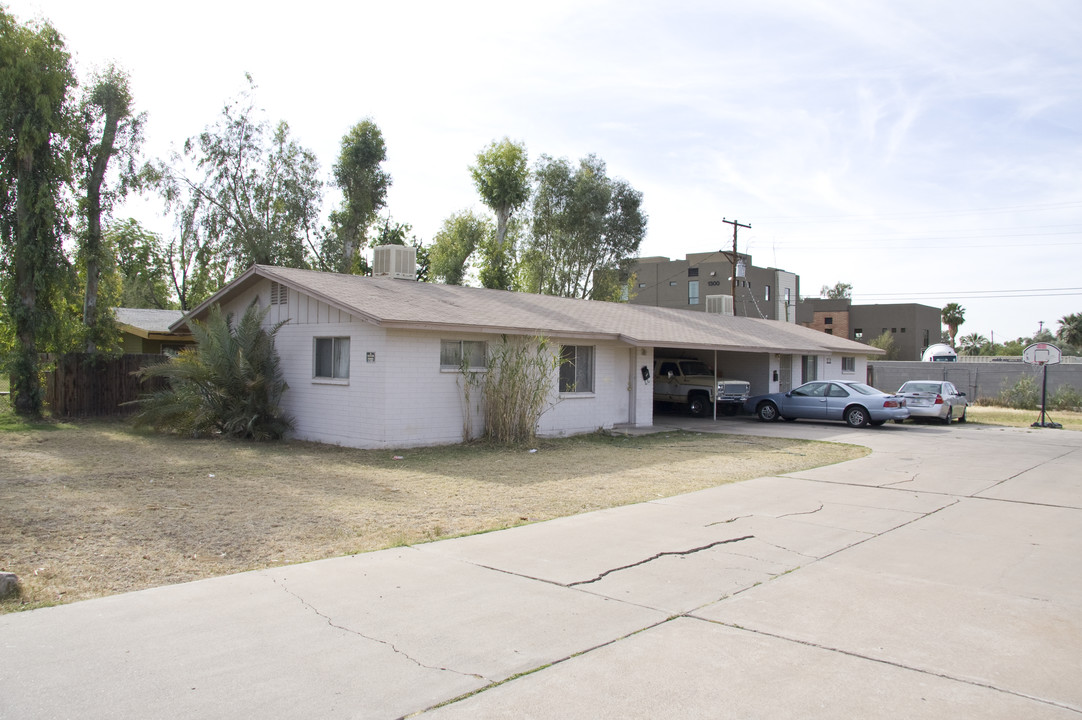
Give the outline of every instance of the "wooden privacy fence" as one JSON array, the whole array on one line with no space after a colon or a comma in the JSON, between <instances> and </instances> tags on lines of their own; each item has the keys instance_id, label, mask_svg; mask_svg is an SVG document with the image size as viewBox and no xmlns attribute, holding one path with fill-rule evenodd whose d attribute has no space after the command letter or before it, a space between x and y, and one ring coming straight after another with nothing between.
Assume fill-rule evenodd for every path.
<instances>
[{"instance_id":1,"label":"wooden privacy fence","mask_svg":"<svg viewBox=\"0 0 1082 720\"><path fill-rule=\"evenodd\" d=\"M143 382L131 373L145 366L165 361L167 356L155 354L126 354L112 359L84 353L73 353L60 356L50 356L49 362L55 361L55 369L46 374L46 403L55 417L85 417L129 414L137 408L123 403L138 399L141 394L165 387L166 380L155 377Z\"/></svg>"}]
</instances>

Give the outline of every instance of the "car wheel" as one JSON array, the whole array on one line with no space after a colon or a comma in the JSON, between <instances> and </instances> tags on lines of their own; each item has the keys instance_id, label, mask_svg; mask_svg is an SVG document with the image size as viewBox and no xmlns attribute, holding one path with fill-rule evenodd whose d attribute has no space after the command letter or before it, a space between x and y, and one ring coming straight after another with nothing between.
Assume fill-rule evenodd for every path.
<instances>
[{"instance_id":1,"label":"car wheel","mask_svg":"<svg viewBox=\"0 0 1082 720\"><path fill-rule=\"evenodd\" d=\"M948 407L948 414L940 421L945 425L950 425L953 419L953 407Z\"/></svg>"},{"instance_id":2,"label":"car wheel","mask_svg":"<svg viewBox=\"0 0 1082 720\"><path fill-rule=\"evenodd\" d=\"M756 415L759 420L763 422L773 422L779 419L779 414L777 406L772 402L767 401L759 404L756 411Z\"/></svg>"},{"instance_id":3,"label":"car wheel","mask_svg":"<svg viewBox=\"0 0 1082 720\"><path fill-rule=\"evenodd\" d=\"M961 423L967 423L966 408L963 408L962 415L959 417L958 422Z\"/></svg>"},{"instance_id":4,"label":"car wheel","mask_svg":"<svg viewBox=\"0 0 1082 720\"><path fill-rule=\"evenodd\" d=\"M707 400L705 396L697 394L688 397L688 411L691 416L700 417L704 415L707 407Z\"/></svg>"},{"instance_id":5,"label":"car wheel","mask_svg":"<svg viewBox=\"0 0 1082 720\"><path fill-rule=\"evenodd\" d=\"M850 427L859 428L866 426L868 423L868 413L862 406L852 406L845 411L845 421Z\"/></svg>"}]
</instances>

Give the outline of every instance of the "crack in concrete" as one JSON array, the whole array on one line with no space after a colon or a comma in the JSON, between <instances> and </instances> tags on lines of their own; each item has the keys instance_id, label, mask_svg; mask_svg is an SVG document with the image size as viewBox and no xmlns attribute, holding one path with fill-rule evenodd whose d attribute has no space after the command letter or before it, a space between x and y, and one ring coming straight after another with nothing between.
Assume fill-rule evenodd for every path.
<instances>
[{"instance_id":1,"label":"crack in concrete","mask_svg":"<svg viewBox=\"0 0 1082 720\"><path fill-rule=\"evenodd\" d=\"M684 615L692 619L717 624L734 629L822 650L918 673L925 675L1006 694L1046 705L1079 713L1079 709L1071 705L994 685L927 669L854 651L766 631L692 615Z\"/></svg>"},{"instance_id":2,"label":"crack in concrete","mask_svg":"<svg viewBox=\"0 0 1082 720\"><path fill-rule=\"evenodd\" d=\"M572 587L594 583L599 581L610 574L640 566L666 556L685 556L704 551L721 545L744 541L756 537L752 535L718 541L702 546L680 551L664 551L634 563L610 569L589 580L578 581L570 583L566 587Z\"/></svg>"},{"instance_id":3,"label":"crack in concrete","mask_svg":"<svg viewBox=\"0 0 1082 720\"><path fill-rule=\"evenodd\" d=\"M796 512L789 513L776 516L776 519L799 515L808 515L817 513L823 510L825 506L823 503L820 503L819 507L813 510Z\"/></svg>"},{"instance_id":4,"label":"crack in concrete","mask_svg":"<svg viewBox=\"0 0 1082 720\"><path fill-rule=\"evenodd\" d=\"M711 527L724 524L729 524L735 522L739 520L748 518L753 517L753 514L746 514L748 515L739 516L735 517L725 520L713 522L706 525L703 527Z\"/></svg>"},{"instance_id":5,"label":"crack in concrete","mask_svg":"<svg viewBox=\"0 0 1082 720\"><path fill-rule=\"evenodd\" d=\"M336 629L388 647L396 654L401 656L421 668L452 673L466 677L472 677L487 683L492 683L492 680L476 673L465 672L442 666L435 666L426 664L413 657L390 641L376 637L371 636L357 630L336 623L327 615L321 612L314 606L277 579L272 577L272 582L281 588L284 592L297 600L303 607L322 619L331 627Z\"/></svg>"}]
</instances>

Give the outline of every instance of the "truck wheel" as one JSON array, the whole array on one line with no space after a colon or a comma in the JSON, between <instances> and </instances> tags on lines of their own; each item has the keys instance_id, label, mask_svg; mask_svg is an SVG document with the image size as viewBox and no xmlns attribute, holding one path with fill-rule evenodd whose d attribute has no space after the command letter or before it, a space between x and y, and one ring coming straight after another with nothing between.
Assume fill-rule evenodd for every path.
<instances>
[{"instance_id":1,"label":"truck wheel","mask_svg":"<svg viewBox=\"0 0 1082 720\"><path fill-rule=\"evenodd\" d=\"M706 396L699 394L688 396L688 410L690 415L696 417L700 417L705 414L708 403Z\"/></svg>"},{"instance_id":2,"label":"truck wheel","mask_svg":"<svg viewBox=\"0 0 1082 720\"><path fill-rule=\"evenodd\" d=\"M779 414L777 406L772 402L766 401L761 403L760 403L756 410L756 415L759 420L763 422L773 422L779 420Z\"/></svg>"}]
</instances>

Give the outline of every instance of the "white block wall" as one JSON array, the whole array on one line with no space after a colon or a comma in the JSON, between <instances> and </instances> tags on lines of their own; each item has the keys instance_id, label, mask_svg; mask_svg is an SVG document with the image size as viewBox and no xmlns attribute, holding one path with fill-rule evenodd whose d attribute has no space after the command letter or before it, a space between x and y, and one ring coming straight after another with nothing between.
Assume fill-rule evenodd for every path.
<instances>
[{"instance_id":1,"label":"white block wall","mask_svg":"<svg viewBox=\"0 0 1082 720\"><path fill-rule=\"evenodd\" d=\"M292 290L285 305L271 305L266 321L268 326L289 317L275 339L288 389L283 397L283 409L295 419L294 438L371 449L457 443L464 440L464 394L460 372L440 370L440 340L476 340L496 342L492 335L383 329ZM541 436L561 436L593 431L632 421L648 425L652 422L652 387L635 388L634 416L632 412L632 372L639 380L636 350L616 343L594 345L595 392L559 395L554 377L550 406L538 422ZM314 379L314 339L318 337L350 337L350 370L348 380ZM225 311L241 313L256 296L265 307L269 301L270 281L263 281L231 303ZM472 433L477 436L483 428L483 417L477 408L472 417ZM480 390L474 389L470 402L477 407ZM652 365L652 352L648 350L642 364Z\"/></svg>"}]
</instances>

